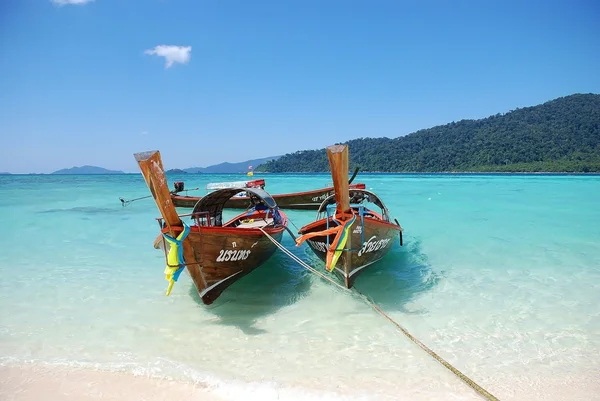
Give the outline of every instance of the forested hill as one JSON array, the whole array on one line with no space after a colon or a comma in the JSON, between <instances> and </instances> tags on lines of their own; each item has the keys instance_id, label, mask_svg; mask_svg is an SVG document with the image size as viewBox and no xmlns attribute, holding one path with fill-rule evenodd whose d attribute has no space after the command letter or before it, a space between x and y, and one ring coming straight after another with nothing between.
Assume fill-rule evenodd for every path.
<instances>
[{"instance_id":1,"label":"forested hill","mask_svg":"<svg viewBox=\"0 0 600 401\"><path fill-rule=\"evenodd\" d=\"M363 138L348 141L350 156L350 170L360 166L361 171L384 172L600 172L600 94L574 94L531 107L524 108L478 120L465 120L418 131L411 134L393 139L387 138ZM323 172L329 170L325 149L294 152L259 166L255 171L282 172Z\"/></svg>"}]
</instances>

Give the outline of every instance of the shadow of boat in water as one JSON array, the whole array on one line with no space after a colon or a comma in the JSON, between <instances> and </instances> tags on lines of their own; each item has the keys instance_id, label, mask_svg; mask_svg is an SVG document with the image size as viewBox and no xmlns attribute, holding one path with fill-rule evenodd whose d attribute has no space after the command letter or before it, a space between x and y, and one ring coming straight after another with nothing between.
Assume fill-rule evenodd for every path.
<instances>
[{"instance_id":1,"label":"shadow of boat in water","mask_svg":"<svg viewBox=\"0 0 600 401\"><path fill-rule=\"evenodd\" d=\"M405 306L420 295L433 289L440 281L442 277L440 273L433 270L429 264L426 255L421 252L421 240L408 238L405 242L403 247L396 246L381 260L377 264L370 267L357 278L355 286L358 290L378 305L387 310L395 310L410 314L421 314L427 311L406 310Z\"/></svg>"},{"instance_id":2,"label":"shadow of boat in water","mask_svg":"<svg viewBox=\"0 0 600 401\"><path fill-rule=\"evenodd\" d=\"M210 307L203 304L194 286L190 286L189 293L198 306L215 315L221 324L237 327L247 335L260 335L266 331L255 326L257 320L292 304L309 295L312 283L316 280L323 280L307 270L282 252L278 251L269 261L232 285ZM355 287L374 302L386 310L397 310L405 313L420 314L425 312L404 309L406 305L418 296L434 288L441 279L440 274L433 271L421 249L421 241L408 238L403 247L396 246L380 261L363 272L356 280ZM342 282L334 275L325 271L323 262L319 259L306 247L296 248L291 240L285 239L284 246L309 265L340 283ZM328 283L331 287L332 296L356 296L356 293L350 294Z\"/></svg>"},{"instance_id":3,"label":"shadow of boat in water","mask_svg":"<svg viewBox=\"0 0 600 401\"><path fill-rule=\"evenodd\" d=\"M204 305L194 286L190 286L189 294L199 306L218 317L220 324L238 327L244 334L253 335L265 333L265 330L255 327L256 321L260 318L274 313L280 309L293 304L306 296L310 291L312 280L312 275L282 252L278 251L267 262L233 284L211 305Z\"/></svg>"},{"instance_id":4,"label":"shadow of boat in water","mask_svg":"<svg viewBox=\"0 0 600 401\"><path fill-rule=\"evenodd\" d=\"M76 206L78 207L66 208L62 208L48 209L35 212L38 213L76 213L92 215L104 214L113 213L123 213L124 208L109 208L105 207L85 206Z\"/></svg>"},{"instance_id":5,"label":"shadow of boat in water","mask_svg":"<svg viewBox=\"0 0 600 401\"><path fill-rule=\"evenodd\" d=\"M404 307L418 296L434 288L441 279L440 273L434 271L428 263L427 258L421 251L421 241L417 239L405 238L404 246L394 245L393 249L381 260L365 269L356 280L354 287L378 305L387 310L395 310L410 314L422 314L426 311L408 310ZM312 253L310 249L306 248L302 259L311 266L338 283L343 284L339 277L326 271L323 262ZM331 284L332 289L339 290ZM357 296L355 291L351 296Z\"/></svg>"},{"instance_id":6,"label":"shadow of boat in water","mask_svg":"<svg viewBox=\"0 0 600 401\"><path fill-rule=\"evenodd\" d=\"M96 218L100 215L120 215L120 220L128 220L131 218L131 214L122 207L115 208L88 206L76 206L78 207L66 208L60 208L41 210L34 212L41 214L62 214L60 213L68 214L72 216L78 216L79 219L84 220L91 220Z\"/></svg>"}]
</instances>

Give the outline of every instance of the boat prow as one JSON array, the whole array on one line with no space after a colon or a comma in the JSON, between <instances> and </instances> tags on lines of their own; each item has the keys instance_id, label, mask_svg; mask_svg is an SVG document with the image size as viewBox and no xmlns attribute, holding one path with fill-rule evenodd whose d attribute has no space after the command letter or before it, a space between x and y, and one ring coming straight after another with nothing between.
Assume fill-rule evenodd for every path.
<instances>
[{"instance_id":1,"label":"boat prow","mask_svg":"<svg viewBox=\"0 0 600 401\"><path fill-rule=\"evenodd\" d=\"M225 188L217 190L203 197L195 206L192 213L181 215L177 214L171 199L159 152L155 151L136 154L136 158L162 216L158 220L161 233L154 243L154 247L164 249L167 263L166 273L170 289L185 267L188 271L204 304L211 304L226 288L264 263L275 253L277 247L265 234L280 242L288 223L287 216L279 208L271 196L265 191L259 188ZM251 205L249 209L224 223L222 213L226 202L240 192L247 192ZM186 224L181 218L189 219L190 224Z\"/></svg>"},{"instance_id":2,"label":"boat prow","mask_svg":"<svg viewBox=\"0 0 600 401\"><path fill-rule=\"evenodd\" d=\"M389 252L398 237L402 246L402 227L397 223L392 222L388 209L380 198L374 193L365 189L357 188L349 189L346 179L348 172L347 145L335 145L327 149L334 186L336 192L324 200L319 207L315 221L304 226L297 232L301 235L296 240L297 246L306 241L313 252L326 263L326 269L339 275L347 288L351 288L357 276L367 267L379 261ZM373 205L379 208L379 212L372 210Z\"/></svg>"}]
</instances>

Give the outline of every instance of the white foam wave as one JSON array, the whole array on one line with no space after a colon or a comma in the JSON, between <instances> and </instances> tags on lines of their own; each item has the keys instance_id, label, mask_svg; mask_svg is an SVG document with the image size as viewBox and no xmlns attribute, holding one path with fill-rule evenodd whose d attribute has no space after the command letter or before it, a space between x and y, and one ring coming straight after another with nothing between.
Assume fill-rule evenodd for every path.
<instances>
[{"instance_id":1,"label":"white foam wave","mask_svg":"<svg viewBox=\"0 0 600 401\"><path fill-rule=\"evenodd\" d=\"M61 368L68 371L89 371L126 374L152 379L199 385L206 389L209 393L225 400L267 401L274 400L301 401L370 401L376 399L365 394L353 394L352 396L300 387L283 386L275 382L270 381L258 382L260 381L246 382L239 380L225 380L197 370L188 366L162 358L147 364L131 361L100 363L96 362L59 359L48 361L33 359L23 359L15 357L0 357L0 366L7 367L34 366L46 368ZM122 355L128 359L132 355Z\"/></svg>"}]
</instances>

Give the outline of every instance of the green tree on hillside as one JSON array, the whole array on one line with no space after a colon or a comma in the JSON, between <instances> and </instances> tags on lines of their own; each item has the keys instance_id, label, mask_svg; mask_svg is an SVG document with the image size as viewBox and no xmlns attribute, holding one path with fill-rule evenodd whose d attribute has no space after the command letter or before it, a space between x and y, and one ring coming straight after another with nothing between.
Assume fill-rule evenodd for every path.
<instances>
[{"instance_id":1,"label":"green tree on hillside","mask_svg":"<svg viewBox=\"0 0 600 401\"><path fill-rule=\"evenodd\" d=\"M361 138L348 141L350 153L350 168L360 167L362 171L381 172L463 172L468 171L487 172L600 172L600 94L576 94L553 100L537 106L523 108L477 120L465 120L418 131L398 138ZM284 172L323 172L329 170L325 149L296 151L257 167L255 171Z\"/></svg>"}]
</instances>

